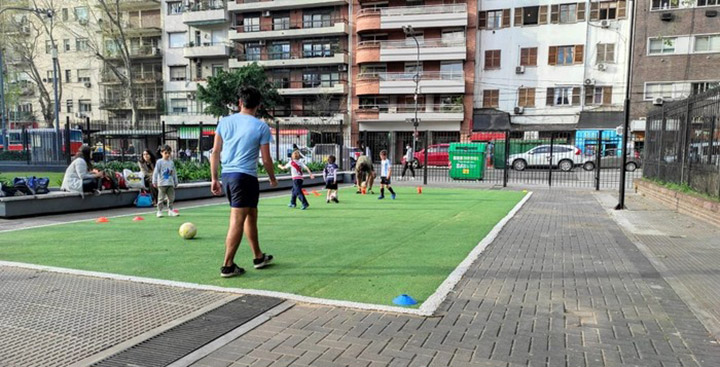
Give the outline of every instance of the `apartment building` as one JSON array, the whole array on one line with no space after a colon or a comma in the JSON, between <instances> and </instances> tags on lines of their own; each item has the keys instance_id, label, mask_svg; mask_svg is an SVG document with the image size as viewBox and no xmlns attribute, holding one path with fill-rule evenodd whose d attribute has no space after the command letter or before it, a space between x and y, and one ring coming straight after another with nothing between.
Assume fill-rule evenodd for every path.
<instances>
[{"instance_id":1,"label":"apartment building","mask_svg":"<svg viewBox=\"0 0 720 367\"><path fill-rule=\"evenodd\" d=\"M353 141L368 140L375 155L382 149L388 149L396 160L402 156L403 147L413 141L415 110L416 75L419 75L418 88L418 131L433 131L436 140L458 141L467 137L472 129L473 85L475 75L477 1L414 0L402 1L356 1L352 3L355 25L352 47L353 60L352 77Z\"/></svg>"},{"instance_id":2,"label":"apartment building","mask_svg":"<svg viewBox=\"0 0 720 367\"><path fill-rule=\"evenodd\" d=\"M264 67L271 79L275 82L284 101L273 113L282 130L292 131L295 139L292 143L301 146L323 143L339 143L344 135L349 134L349 117L347 111L350 24L348 20L348 2L344 0L282 0L262 1L238 0L228 3L232 25L228 39L233 42L235 54L229 61L229 68L238 68L255 62ZM281 145L292 144L281 137Z\"/></svg>"},{"instance_id":3,"label":"apartment building","mask_svg":"<svg viewBox=\"0 0 720 367\"><path fill-rule=\"evenodd\" d=\"M720 9L720 1L714 0L679 1L675 0L650 0L638 3L634 40L632 89L631 87L631 107L632 129L636 135L642 136L645 128L644 116L655 106L659 106L666 102L696 94L720 85L720 24L718 20Z\"/></svg>"},{"instance_id":4,"label":"apartment building","mask_svg":"<svg viewBox=\"0 0 720 367\"><path fill-rule=\"evenodd\" d=\"M186 125L178 129L183 139L197 139L199 135L199 125L209 126L208 131L217 123L217 118L204 113L205 105L197 99L197 85L205 85L207 77L215 75L221 70L228 70L228 64L232 50L228 38L230 26L230 15L227 9L227 0L211 0L207 1L164 1L162 11L164 29L162 43L164 62L163 69L165 112L161 119L170 125Z\"/></svg>"},{"instance_id":5,"label":"apartment building","mask_svg":"<svg viewBox=\"0 0 720 367\"><path fill-rule=\"evenodd\" d=\"M480 0L478 26L478 55L476 89L476 129L510 128L529 138L539 138L537 131L563 131L572 136L576 128L610 128L621 125L626 82L629 27L629 11L625 0L578 2L568 2L563 0L539 1L522 1ZM491 117L499 111L505 113L504 124L497 125Z\"/></svg>"}]
</instances>

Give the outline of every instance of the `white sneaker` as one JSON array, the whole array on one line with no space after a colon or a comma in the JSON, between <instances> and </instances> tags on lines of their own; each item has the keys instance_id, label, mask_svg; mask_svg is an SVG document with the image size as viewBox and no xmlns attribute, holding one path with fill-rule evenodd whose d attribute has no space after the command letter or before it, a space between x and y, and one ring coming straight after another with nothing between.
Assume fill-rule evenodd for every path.
<instances>
[{"instance_id":1,"label":"white sneaker","mask_svg":"<svg viewBox=\"0 0 720 367\"><path fill-rule=\"evenodd\" d=\"M163 217L163 213L160 211L158 211L156 215L157 218L161 218Z\"/></svg>"},{"instance_id":2,"label":"white sneaker","mask_svg":"<svg viewBox=\"0 0 720 367\"><path fill-rule=\"evenodd\" d=\"M171 217L175 217L179 216L179 213L175 210L168 210L168 215Z\"/></svg>"}]
</instances>

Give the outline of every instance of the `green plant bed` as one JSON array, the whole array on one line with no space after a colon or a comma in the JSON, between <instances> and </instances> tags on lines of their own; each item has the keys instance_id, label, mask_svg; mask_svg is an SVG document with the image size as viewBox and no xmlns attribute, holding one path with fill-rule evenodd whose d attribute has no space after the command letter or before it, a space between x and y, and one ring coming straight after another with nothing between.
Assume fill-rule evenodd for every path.
<instances>
[{"instance_id":1,"label":"green plant bed","mask_svg":"<svg viewBox=\"0 0 720 367\"><path fill-rule=\"evenodd\" d=\"M653 178L644 178L642 179L666 188L672 190L685 194L706 200L720 202L720 197L716 197L700 192L696 190L692 187L685 183L679 184L668 182Z\"/></svg>"},{"instance_id":2,"label":"green plant bed","mask_svg":"<svg viewBox=\"0 0 720 367\"><path fill-rule=\"evenodd\" d=\"M147 213L144 221L134 222L131 216L111 218L109 223L82 222L10 232L0 234L0 259L60 267L220 286L284 292L313 297L388 305L400 294L409 294L421 302L428 298L478 243L525 195L519 192L428 188L419 196L413 188L397 188L398 200L378 200L376 195L356 195L353 190L341 190L340 204L326 204L323 197L309 196L311 207L306 211L288 208L289 196L263 199L260 203L259 229L262 249L276 257L275 265L263 270L253 270L248 243L242 243L235 261L248 271L244 276L227 279L219 277L230 208L225 204L182 210L179 218L155 218L154 213ZM192 222L198 226L198 237L193 240L182 240L177 230L183 222Z\"/></svg>"}]
</instances>

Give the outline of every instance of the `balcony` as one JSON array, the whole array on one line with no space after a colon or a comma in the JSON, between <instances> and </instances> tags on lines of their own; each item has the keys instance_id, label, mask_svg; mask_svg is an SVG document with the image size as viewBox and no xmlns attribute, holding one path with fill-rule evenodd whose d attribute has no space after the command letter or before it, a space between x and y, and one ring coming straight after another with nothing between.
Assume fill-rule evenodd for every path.
<instances>
[{"instance_id":1,"label":"balcony","mask_svg":"<svg viewBox=\"0 0 720 367\"><path fill-rule=\"evenodd\" d=\"M192 43L186 44L183 50L183 54L185 58L202 58L223 57L225 58L230 56L231 52L231 48L227 42L204 42L198 45Z\"/></svg>"},{"instance_id":2,"label":"balcony","mask_svg":"<svg viewBox=\"0 0 720 367\"><path fill-rule=\"evenodd\" d=\"M389 41L364 41L358 43L356 59L357 63L382 62L409 61L414 61L418 58L416 44L411 38L407 40ZM466 60L467 47L465 39L457 39L448 40L438 39L420 39L420 61L433 61L462 60Z\"/></svg>"},{"instance_id":3,"label":"balcony","mask_svg":"<svg viewBox=\"0 0 720 367\"><path fill-rule=\"evenodd\" d=\"M355 91L359 95L413 94L415 90L415 73L359 73ZM419 93L424 94L460 94L465 92L464 71L455 71L453 72L422 72L420 77L419 88Z\"/></svg>"},{"instance_id":4,"label":"balcony","mask_svg":"<svg viewBox=\"0 0 720 367\"><path fill-rule=\"evenodd\" d=\"M228 11L239 12L262 11L271 11L291 9L301 9L313 7L320 7L342 5L347 4L347 0L237 0L228 2Z\"/></svg>"},{"instance_id":5,"label":"balcony","mask_svg":"<svg viewBox=\"0 0 720 367\"><path fill-rule=\"evenodd\" d=\"M366 106L362 105L355 111L358 121L363 122L406 122L407 120L415 117L414 111L415 105L396 105ZM419 105L418 117L421 122L462 122L464 118L464 105L432 104Z\"/></svg>"},{"instance_id":6,"label":"balcony","mask_svg":"<svg viewBox=\"0 0 720 367\"><path fill-rule=\"evenodd\" d=\"M160 0L123 0L119 2L119 11L130 11L147 10L160 9L161 5ZM113 7L112 2L108 7L111 11L114 10L114 5Z\"/></svg>"},{"instance_id":7,"label":"balcony","mask_svg":"<svg viewBox=\"0 0 720 367\"><path fill-rule=\"evenodd\" d=\"M101 99L100 104L100 110L129 110L131 109L127 99L118 99L114 98L112 99ZM140 96L136 98L137 102L137 109L157 109L159 105L160 100L156 98L152 97L146 97Z\"/></svg>"},{"instance_id":8,"label":"balcony","mask_svg":"<svg viewBox=\"0 0 720 367\"><path fill-rule=\"evenodd\" d=\"M154 71L145 71L141 72L135 72L133 75L135 83L155 83L162 82L162 73ZM121 84L120 80L114 73L109 70L104 70L100 76L100 84L105 84L109 85L114 84Z\"/></svg>"},{"instance_id":9,"label":"balcony","mask_svg":"<svg viewBox=\"0 0 720 367\"><path fill-rule=\"evenodd\" d=\"M304 38L323 36L338 36L348 34L348 28L347 19L339 18L326 20L318 21L301 21L276 24L269 24L238 26L235 32L230 32L229 39L239 41L270 39L281 39Z\"/></svg>"},{"instance_id":10,"label":"balcony","mask_svg":"<svg viewBox=\"0 0 720 367\"><path fill-rule=\"evenodd\" d=\"M225 9L225 2L220 0L210 0L197 2L185 8L182 16L184 24L195 26L218 24L229 22L229 13Z\"/></svg>"},{"instance_id":11,"label":"balcony","mask_svg":"<svg viewBox=\"0 0 720 367\"><path fill-rule=\"evenodd\" d=\"M347 124L348 120L348 115L342 111L319 112L310 110L277 110L273 112L276 119L281 125L291 125L314 126Z\"/></svg>"},{"instance_id":12,"label":"balcony","mask_svg":"<svg viewBox=\"0 0 720 367\"><path fill-rule=\"evenodd\" d=\"M395 29L402 29L403 26L410 25L415 28L450 27L466 27L468 19L467 4L456 4L401 7L375 8L362 9L358 15L357 20L357 32L376 30Z\"/></svg>"},{"instance_id":13,"label":"balcony","mask_svg":"<svg viewBox=\"0 0 720 367\"><path fill-rule=\"evenodd\" d=\"M304 81L300 81L278 82L276 87L280 95L287 96L317 95L338 94L347 94L347 82L343 80Z\"/></svg>"},{"instance_id":14,"label":"balcony","mask_svg":"<svg viewBox=\"0 0 720 367\"><path fill-rule=\"evenodd\" d=\"M160 47L150 46L141 46L137 47L130 47L129 52L131 58L136 59L157 58L162 57L162 53ZM122 58L120 51L110 50L106 50L106 58L112 60L118 60Z\"/></svg>"},{"instance_id":15,"label":"balcony","mask_svg":"<svg viewBox=\"0 0 720 367\"><path fill-rule=\"evenodd\" d=\"M309 51L274 53L248 54L240 54L237 59L229 59L229 68L238 68L255 63L264 67L293 67L334 65L341 64L347 64L348 58L346 51L337 51L328 50L324 51Z\"/></svg>"}]
</instances>

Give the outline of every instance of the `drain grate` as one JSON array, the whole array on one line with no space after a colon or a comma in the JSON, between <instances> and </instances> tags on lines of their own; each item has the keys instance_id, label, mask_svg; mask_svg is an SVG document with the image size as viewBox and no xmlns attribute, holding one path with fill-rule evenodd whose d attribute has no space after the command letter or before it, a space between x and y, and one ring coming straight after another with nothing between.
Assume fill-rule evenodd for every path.
<instances>
[{"instance_id":1,"label":"drain grate","mask_svg":"<svg viewBox=\"0 0 720 367\"><path fill-rule=\"evenodd\" d=\"M93 365L99 367L164 367L207 344L283 302L281 299L267 297L247 295L241 297L205 314L173 328L150 339L112 356Z\"/></svg>"}]
</instances>

